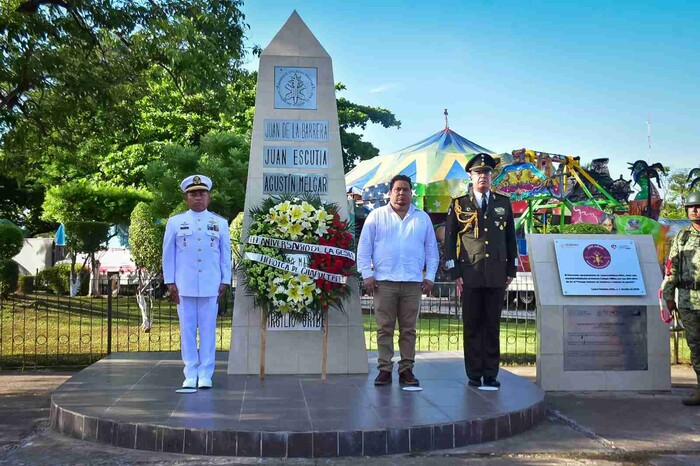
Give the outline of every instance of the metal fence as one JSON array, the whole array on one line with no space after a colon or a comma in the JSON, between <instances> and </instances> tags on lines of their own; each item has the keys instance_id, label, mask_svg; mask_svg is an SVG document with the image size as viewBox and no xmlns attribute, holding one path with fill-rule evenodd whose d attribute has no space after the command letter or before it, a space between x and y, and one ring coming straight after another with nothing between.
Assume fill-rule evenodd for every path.
<instances>
[{"instance_id":1,"label":"metal fence","mask_svg":"<svg viewBox=\"0 0 700 466\"><path fill-rule=\"evenodd\" d=\"M0 299L0 370L14 369L31 370L47 368L84 367L112 352L180 351L180 332L176 305L166 296L164 285L155 282L151 288L152 310L150 314L152 324L149 333L143 331L143 317L136 298L136 284L124 279L118 288L111 280L104 280L100 285L101 295L96 297L86 296L71 297L40 291L24 294L14 294L4 300ZM228 293L220 305L220 316L217 322L217 350L225 350L229 348L233 302L232 294Z\"/></svg>"},{"instance_id":2,"label":"metal fence","mask_svg":"<svg viewBox=\"0 0 700 466\"><path fill-rule=\"evenodd\" d=\"M100 297L79 296L75 297L61 296L42 291L13 295L0 301L0 370L33 370L49 368L84 367L112 352L165 351L180 351L180 334L176 307L168 298L161 283L154 283L151 295L153 306L151 332L145 333L142 328L142 314L135 295L136 284L128 280L103 280ZM501 353L504 364L535 363L536 341L535 315L537 311L530 275L518 276L510 287L504 302L501 325ZM463 330L460 305L452 283L436 283L431 296L423 296L417 326L417 351L457 351L463 349ZM229 293L221 303L217 327L217 350L226 351L230 348L233 293ZM376 350L376 324L372 297L362 296L361 301L364 323L366 345L369 350ZM674 332L671 342L672 362L689 360L689 352L681 332Z\"/></svg>"}]
</instances>

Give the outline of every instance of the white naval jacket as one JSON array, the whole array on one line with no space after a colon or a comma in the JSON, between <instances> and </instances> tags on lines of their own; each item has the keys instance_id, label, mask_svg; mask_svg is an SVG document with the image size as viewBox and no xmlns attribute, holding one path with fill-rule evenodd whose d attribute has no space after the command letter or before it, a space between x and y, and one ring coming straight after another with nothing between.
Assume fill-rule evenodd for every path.
<instances>
[{"instance_id":1,"label":"white naval jacket","mask_svg":"<svg viewBox=\"0 0 700 466\"><path fill-rule=\"evenodd\" d=\"M189 211L171 217L167 223L163 245L163 275L166 284L176 283L180 297L210 297L219 295L219 284L230 284L232 267L230 238L227 221L222 217L207 210L199 212Z\"/></svg>"}]
</instances>

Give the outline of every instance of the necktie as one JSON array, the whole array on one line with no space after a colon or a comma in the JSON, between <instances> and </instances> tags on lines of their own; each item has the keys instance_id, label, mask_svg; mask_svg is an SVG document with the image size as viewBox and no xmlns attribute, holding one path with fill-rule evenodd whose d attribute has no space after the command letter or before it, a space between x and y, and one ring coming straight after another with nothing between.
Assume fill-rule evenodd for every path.
<instances>
[{"instance_id":1,"label":"necktie","mask_svg":"<svg viewBox=\"0 0 700 466\"><path fill-rule=\"evenodd\" d=\"M487 201L486 194L483 194L482 197L481 208L482 212L486 212L487 206Z\"/></svg>"}]
</instances>

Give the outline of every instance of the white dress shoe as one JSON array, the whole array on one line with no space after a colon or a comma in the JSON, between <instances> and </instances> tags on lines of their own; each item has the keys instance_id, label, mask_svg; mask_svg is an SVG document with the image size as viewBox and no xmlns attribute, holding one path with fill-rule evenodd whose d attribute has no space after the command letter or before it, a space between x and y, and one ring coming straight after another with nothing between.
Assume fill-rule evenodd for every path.
<instances>
[{"instance_id":1,"label":"white dress shoe","mask_svg":"<svg viewBox=\"0 0 700 466\"><path fill-rule=\"evenodd\" d=\"M197 384L197 379L195 378L186 378L183 383L182 386L184 388L196 388Z\"/></svg>"},{"instance_id":2,"label":"white dress shoe","mask_svg":"<svg viewBox=\"0 0 700 466\"><path fill-rule=\"evenodd\" d=\"M207 378L200 378L198 382L198 388L206 389L211 388L212 388L212 380Z\"/></svg>"}]
</instances>

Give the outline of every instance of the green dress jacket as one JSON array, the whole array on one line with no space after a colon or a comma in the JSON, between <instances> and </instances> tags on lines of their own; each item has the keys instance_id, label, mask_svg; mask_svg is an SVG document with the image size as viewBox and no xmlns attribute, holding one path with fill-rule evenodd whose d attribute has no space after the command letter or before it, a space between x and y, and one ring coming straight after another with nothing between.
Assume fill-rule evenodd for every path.
<instances>
[{"instance_id":1,"label":"green dress jacket","mask_svg":"<svg viewBox=\"0 0 700 466\"><path fill-rule=\"evenodd\" d=\"M515 277L517 270L517 248L512 207L509 198L491 190L487 209L484 213L477 207L473 192L471 188L467 195L453 199L447 214L445 237L445 254L446 266L450 269L452 279L462 277L464 282L463 286L469 288L498 288L506 286L507 277Z\"/></svg>"}]
</instances>

